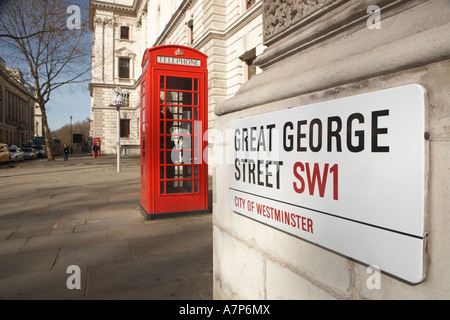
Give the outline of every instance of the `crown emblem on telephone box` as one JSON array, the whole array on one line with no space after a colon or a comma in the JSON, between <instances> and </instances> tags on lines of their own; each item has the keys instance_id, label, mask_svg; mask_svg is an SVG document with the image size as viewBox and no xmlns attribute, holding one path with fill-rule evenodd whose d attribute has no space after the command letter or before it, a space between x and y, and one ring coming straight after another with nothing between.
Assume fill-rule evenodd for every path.
<instances>
[{"instance_id":1,"label":"crown emblem on telephone box","mask_svg":"<svg viewBox=\"0 0 450 320\"><path fill-rule=\"evenodd\" d=\"M184 52L179 48L175 51L175 55L180 56L184 55Z\"/></svg>"}]
</instances>

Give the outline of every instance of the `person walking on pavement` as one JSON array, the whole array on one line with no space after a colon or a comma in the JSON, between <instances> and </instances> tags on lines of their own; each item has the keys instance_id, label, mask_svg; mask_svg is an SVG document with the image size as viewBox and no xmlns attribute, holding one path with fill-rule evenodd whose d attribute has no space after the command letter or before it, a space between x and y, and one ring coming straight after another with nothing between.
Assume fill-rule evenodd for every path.
<instances>
[{"instance_id":1,"label":"person walking on pavement","mask_svg":"<svg viewBox=\"0 0 450 320\"><path fill-rule=\"evenodd\" d=\"M99 147L97 143L93 146L94 155L96 159L97 158L99 149Z\"/></svg>"},{"instance_id":2,"label":"person walking on pavement","mask_svg":"<svg viewBox=\"0 0 450 320\"><path fill-rule=\"evenodd\" d=\"M66 144L64 144L63 149L64 157L64 161L67 161L68 159L69 148L68 147Z\"/></svg>"}]
</instances>

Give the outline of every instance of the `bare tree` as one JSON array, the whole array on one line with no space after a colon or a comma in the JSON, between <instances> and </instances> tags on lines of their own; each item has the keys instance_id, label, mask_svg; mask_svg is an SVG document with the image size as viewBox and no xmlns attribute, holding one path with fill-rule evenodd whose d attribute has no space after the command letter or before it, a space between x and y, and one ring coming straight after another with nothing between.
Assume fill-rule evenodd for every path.
<instances>
[{"instance_id":1,"label":"bare tree","mask_svg":"<svg viewBox=\"0 0 450 320\"><path fill-rule=\"evenodd\" d=\"M53 91L64 85L85 82L89 79L90 61L89 32L87 26L87 21L80 16L76 28L69 28L68 21L71 17L68 9L73 1L65 0L12 0L4 2L1 7L0 20L0 42L8 48L9 53L19 59L29 69L30 75L25 84L34 91L41 111L46 145L49 161L54 159L51 149L49 128L47 120L46 105L50 99Z\"/></svg>"}]
</instances>

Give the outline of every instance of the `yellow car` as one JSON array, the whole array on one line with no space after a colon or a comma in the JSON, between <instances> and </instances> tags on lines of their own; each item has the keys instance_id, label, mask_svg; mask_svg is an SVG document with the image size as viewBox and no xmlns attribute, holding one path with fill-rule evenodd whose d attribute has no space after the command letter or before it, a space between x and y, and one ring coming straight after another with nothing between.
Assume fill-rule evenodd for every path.
<instances>
[{"instance_id":1,"label":"yellow car","mask_svg":"<svg viewBox=\"0 0 450 320\"><path fill-rule=\"evenodd\" d=\"M10 153L8 149L8 145L6 144L0 143L0 163L4 163L4 162L8 163L10 160Z\"/></svg>"}]
</instances>

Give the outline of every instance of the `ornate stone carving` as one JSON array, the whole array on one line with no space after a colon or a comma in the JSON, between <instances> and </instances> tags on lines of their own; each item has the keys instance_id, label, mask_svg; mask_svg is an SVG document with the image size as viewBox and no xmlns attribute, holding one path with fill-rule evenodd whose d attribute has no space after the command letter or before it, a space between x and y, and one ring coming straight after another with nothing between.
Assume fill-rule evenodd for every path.
<instances>
[{"instance_id":1,"label":"ornate stone carving","mask_svg":"<svg viewBox=\"0 0 450 320\"><path fill-rule=\"evenodd\" d=\"M263 13L264 35L265 41L281 33L300 21L318 11L338 1L331 0L263 0Z\"/></svg>"}]
</instances>

